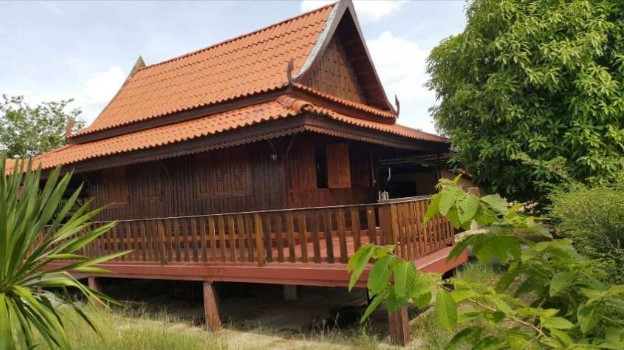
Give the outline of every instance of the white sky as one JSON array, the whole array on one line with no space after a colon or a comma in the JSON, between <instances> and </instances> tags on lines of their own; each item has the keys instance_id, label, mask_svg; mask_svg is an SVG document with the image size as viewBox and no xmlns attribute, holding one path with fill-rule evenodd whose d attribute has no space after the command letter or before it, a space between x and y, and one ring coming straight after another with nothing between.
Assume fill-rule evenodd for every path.
<instances>
[{"instance_id":1,"label":"white sky","mask_svg":"<svg viewBox=\"0 0 624 350\"><path fill-rule=\"evenodd\" d=\"M332 1L293 0L289 1L224 1L190 2L180 1L72 2L29 1L23 2L0 2L0 94L23 95L31 102L75 98L74 107L80 107L87 122L91 122L118 90L138 56L142 55L148 65L240 35L323 5ZM441 40L462 30L465 26L464 1L448 1L356 0L355 5L366 41L390 101L397 95L401 103L399 123L429 131L435 130L427 109L435 104L434 94L422 86L427 80L425 61L431 49Z\"/></svg>"}]
</instances>

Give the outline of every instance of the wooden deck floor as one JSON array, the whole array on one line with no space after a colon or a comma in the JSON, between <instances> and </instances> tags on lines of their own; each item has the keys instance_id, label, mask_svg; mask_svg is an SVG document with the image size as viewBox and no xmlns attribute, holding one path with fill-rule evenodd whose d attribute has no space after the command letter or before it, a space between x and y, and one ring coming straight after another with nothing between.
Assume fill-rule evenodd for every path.
<instances>
[{"instance_id":1,"label":"wooden deck floor","mask_svg":"<svg viewBox=\"0 0 624 350\"><path fill-rule=\"evenodd\" d=\"M250 262L233 263L173 262L162 265L158 263L121 261L116 261L98 265L100 267L110 270L112 274L104 275L93 275L102 277L198 281L231 282L238 282L335 287L347 287L349 277L345 263L315 263L287 262L281 263L275 262L260 266ZM467 252L453 261L446 261L447 257L453 247L446 247L433 253L418 258L414 261L419 270L426 272L444 273L466 262L468 257ZM365 287L370 265L365 271L358 287ZM55 263L46 268L53 268L59 265Z\"/></svg>"}]
</instances>

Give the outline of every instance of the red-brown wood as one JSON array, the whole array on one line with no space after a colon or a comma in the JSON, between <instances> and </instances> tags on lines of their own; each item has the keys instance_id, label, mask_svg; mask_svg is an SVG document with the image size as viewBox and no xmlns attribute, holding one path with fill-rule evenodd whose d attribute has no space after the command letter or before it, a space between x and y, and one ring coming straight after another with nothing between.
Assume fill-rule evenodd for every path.
<instances>
[{"instance_id":1,"label":"red-brown wood","mask_svg":"<svg viewBox=\"0 0 624 350\"><path fill-rule=\"evenodd\" d=\"M85 248L84 253L97 252L99 256L130 248L133 252L116 260L122 261L166 264L177 263L254 263L261 265L268 263L346 263L351 255L362 245L368 243L396 245L395 252L406 259L414 260L453 244L453 232L449 222L443 218L436 218L425 227L421 225L428 198L414 198L368 205L353 205L317 208L286 209L256 212L134 220L123 220L108 233ZM93 222L94 227L105 222ZM367 234L360 234L365 229Z\"/></svg>"},{"instance_id":2,"label":"red-brown wood","mask_svg":"<svg viewBox=\"0 0 624 350\"><path fill-rule=\"evenodd\" d=\"M403 346L406 346L410 341L409 321L408 314L407 306L405 306L400 309L396 311L388 313L390 337L393 343Z\"/></svg>"},{"instance_id":3,"label":"red-brown wood","mask_svg":"<svg viewBox=\"0 0 624 350\"><path fill-rule=\"evenodd\" d=\"M234 282L280 284L337 287L344 287L348 285L349 275L346 269L346 265L341 263L332 264L324 263L320 264L300 263L266 264L262 266L247 263L225 264L198 264L174 263L163 265L156 263L126 262L114 261L98 265L113 272L104 276L110 278L166 279L171 280L204 281L209 280L215 282ZM433 253L419 258L414 261L418 269L424 272L444 273L466 262L468 257L466 251L455 260L447 261L447 257L452 248L448 247ZM367 266L361 280L355 285L359 288L365 288L370 266ZM66 263L52 263L44 267L44 269L52 269Z\"/></svg>"},{"instance_id":4,"label":"red-brown wood","mask_svg":"<svg viewBox=\"0 0 624 350\"><path fill-rule=\"evenodd\" d=\"M207 281L203 282L203 296L204 308L206 324L207 328L211 330L219 330L221 327L221 322L218 307L217 297L212 283Z\"/></svg>"}]
</instances>

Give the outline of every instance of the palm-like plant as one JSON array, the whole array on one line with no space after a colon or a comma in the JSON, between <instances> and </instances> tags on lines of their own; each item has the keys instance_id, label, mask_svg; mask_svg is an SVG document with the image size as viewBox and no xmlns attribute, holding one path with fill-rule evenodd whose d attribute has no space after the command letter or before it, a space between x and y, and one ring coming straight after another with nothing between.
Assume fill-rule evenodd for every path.
<instances>
[{"instance_id":1,"label":"palm-like plant","mask_svg":"<svg viewBox=\"0 0 624 350\"><path fill-rule=\"evenodd\" d=\"M71 173L61 176L59 167L52 171L41 186L41 169L32 169L32 163L18 162L11 170L6 167L5 154L0 159L0 350L29 349L35 347L35 334L39 333L44 341L52 348L70 349L57 301L50 300L50 294L43 291L44 288L76 289L86 297L89 302L101 304L103 300L111 300L102 294L83 285L69 271L88 273L103 273L108 271L93 266L126 253L120 252L106 256L90 258L81 254L81 249L110 229L114 223L90 229L90 220L102 210L90 210L88 202L72 212L81 190L77 189L66 201L62 199L68 187ZM97 332L91 321L72 300L66 302ZM59 261L63 263L51 267L50 263Z\"/></svg>"}]
</instances>

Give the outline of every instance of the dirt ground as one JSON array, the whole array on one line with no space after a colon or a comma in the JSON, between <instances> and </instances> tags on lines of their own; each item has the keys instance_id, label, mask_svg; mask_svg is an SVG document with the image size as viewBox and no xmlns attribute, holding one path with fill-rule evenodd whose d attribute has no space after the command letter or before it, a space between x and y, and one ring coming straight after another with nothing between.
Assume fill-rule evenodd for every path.
<instances>
[{"instance_id":1,"label":"dirt ground","mask_svg":"<svg viewBox=\"0 0 624 350\"><path fill-rule=\"evenodd\" d=\"M381 340L387 337L387 315L384 309L376 311L365 325L360 325L359 320L367 305L367 298L365 290L355 290L350 293L344 288L311 287L297 286L297 300L285 300L283 286L279 285L246 284L242 283L216 283L219 310L225 331L235 332L239 338L253 337L255 341L267 341L270 348L280 348L276 345L281 341L300 341L311 340L331 334L340 334L341 338L358 337L364 328L369 335ZM102 291L132 307L151 313L165 312L185 321L200 325L204 324L202 297L202 282L196 282L112 279L100 279ZM240 339L247 343L250 339Z\"/></svg>"}]
</instances>

